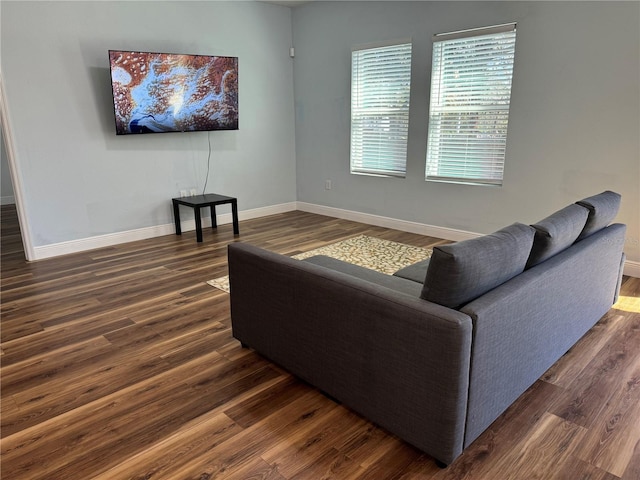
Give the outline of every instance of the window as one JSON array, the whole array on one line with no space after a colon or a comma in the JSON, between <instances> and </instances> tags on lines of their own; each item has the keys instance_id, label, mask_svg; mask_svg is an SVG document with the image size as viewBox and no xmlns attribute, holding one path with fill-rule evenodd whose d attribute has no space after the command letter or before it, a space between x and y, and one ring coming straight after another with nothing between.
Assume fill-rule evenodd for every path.
<instances>
[{"instance_id":1,"label":"window","mask_svg":"<svg viewBox=\"0 0 640 480\"><path fill-rule=\"evenodd\" d=\"M411 74L411 42L373 48L361 49L352 51L351 120L351 173L361 173L405 177L406 161L409 113L410 80Z\"/></svg>"},{"instance_id":2,"label":"window","mask_svg":"<svg viewBox=\"0 0 640 480\"><path fill-rule=\"evenodd\" d=\"M515 46L515 24L492 27L436 35L433 40L432 74L426 168L426 180L457 182L475 184L502 185Z\"/></svg>"}]
</instances>

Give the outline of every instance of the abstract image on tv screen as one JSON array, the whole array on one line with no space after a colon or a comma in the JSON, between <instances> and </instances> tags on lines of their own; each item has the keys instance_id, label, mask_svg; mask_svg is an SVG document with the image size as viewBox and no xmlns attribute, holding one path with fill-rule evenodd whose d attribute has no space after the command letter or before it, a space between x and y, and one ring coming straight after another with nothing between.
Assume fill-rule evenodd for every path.
<instances>
[{"instance_id":1,"label":"abstract image on tv screen","mask_svg":"<svg viewBox=\"0 0 640 480\"><path fill-rule=\"evenodd\" d=\"M127 134L195 131L228 130L238 129L238 58L233 57L152 53L109 50L109 55L117 135Z\"/></svg>"}]
</instances>

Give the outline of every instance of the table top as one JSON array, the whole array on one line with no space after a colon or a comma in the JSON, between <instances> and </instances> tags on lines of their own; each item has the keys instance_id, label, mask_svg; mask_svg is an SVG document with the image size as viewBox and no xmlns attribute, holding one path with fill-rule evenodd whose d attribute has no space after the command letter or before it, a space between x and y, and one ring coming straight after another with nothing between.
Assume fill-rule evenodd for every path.
<instances>
[{"instance_id":1,"label":"table top","mask_svg":"<svg viewBox=\"0 0 640 480\"><path fill-rule=\"evenodd\" d=\"M190 206L206 205L211 204L229 203L238 199L231 197L217 194L209 193L209 194L189 196L173 198L172 201L183 205Z\"/></svg>"}]
</instances>

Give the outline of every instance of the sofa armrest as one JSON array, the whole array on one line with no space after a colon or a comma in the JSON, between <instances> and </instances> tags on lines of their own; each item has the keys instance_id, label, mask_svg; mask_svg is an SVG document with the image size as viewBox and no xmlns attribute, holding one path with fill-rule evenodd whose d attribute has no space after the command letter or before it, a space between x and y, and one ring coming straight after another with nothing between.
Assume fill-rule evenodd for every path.
<instances>
[{"instance_id":1,"label":"sofa armrest","mask_svg":"<svg viewBox=\"0 0 640 480\"><path fill-rule=\"evenodd\" d=\"M317 265L358 278L416 297L420 297L422 288L422 284L397 276L384 274L377 271L326 256L322 255L317 255L303 260L303 261Z\"/></svg>"},{"instance_id":2,"label":"sofa armrest","mask_svg":"<svg viewBox=\"0 0 640 480\"><path fill-rule=\"evenodd\" d=\"M364 416L445 463L453 461L462 451L467 402L471 340L471 320L467 315L349 275L266 251L246 244L236 243L229 246L229 264L232 324L234 337Z\"/></svg>"}]
</instances>

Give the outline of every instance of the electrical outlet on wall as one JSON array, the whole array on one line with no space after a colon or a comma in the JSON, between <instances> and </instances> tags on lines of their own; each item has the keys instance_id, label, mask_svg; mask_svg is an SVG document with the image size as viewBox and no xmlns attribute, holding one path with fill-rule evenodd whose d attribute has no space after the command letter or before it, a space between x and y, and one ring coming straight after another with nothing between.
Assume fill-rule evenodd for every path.
<instances>
[{"instance_id":1,"label":"electrical outlet on wall","mask_svg":"<svg viewBox=\"0 0 640 480\"><path fill-rule=\"evenodd\" d=\"M326 180L325 181L325 189L327 190L331 190L332 188L332 181L328 179Z\"/></svg>"},{"instance_id":2,"label":"electrical outlet on wall","mask_svg":"<svg viewBox=\"0 0 640 480\"><path fill-rule=\"evenodd\" d=\"M191 188L193 189L190 189L190 195L193 196L197 195L197 190L195 188Z\"/></svg>"},{"instance_id":3,"label":"electrical outlet on wall","mask_svg":"<svg viewBox=\"0 0 640 480\"><path fill-rule=\"evenodd\" d=\"M184 197L187 196L187 191L185 190L180 190L179 195L180 193L180 197Z\"/></svg>"}]
</instances>

